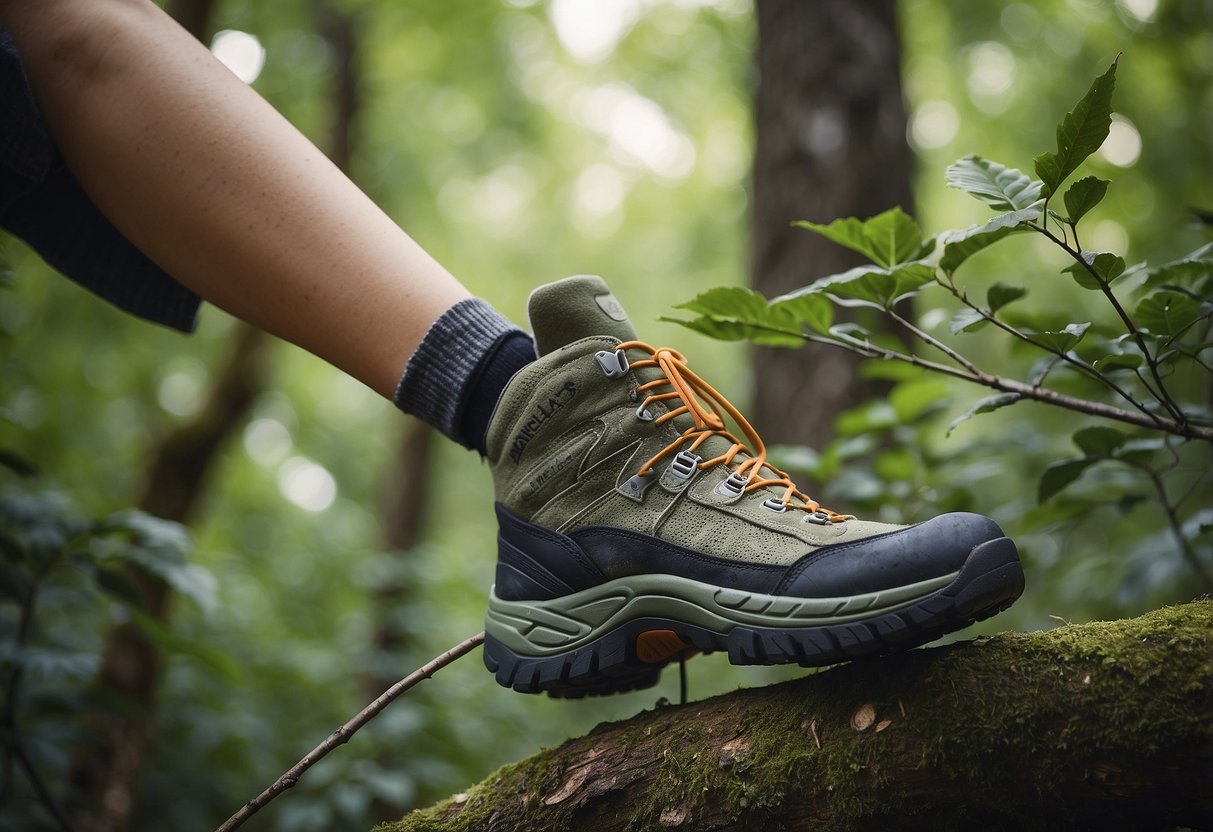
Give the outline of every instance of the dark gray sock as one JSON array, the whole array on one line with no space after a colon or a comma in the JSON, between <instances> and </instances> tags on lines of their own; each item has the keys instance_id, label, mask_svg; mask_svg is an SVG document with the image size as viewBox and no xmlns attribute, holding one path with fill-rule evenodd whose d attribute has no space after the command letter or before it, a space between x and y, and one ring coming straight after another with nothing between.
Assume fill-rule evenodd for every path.
<instances>
[{"instance_id":1,"label":"dark gray sock","mask_svg":"<svg viewBox=\"0 0 1213 832\"><path fill-rule=\"evenodd\" d=\"M483 300L472 298L456 303L436 320L409 361L394 396L395 405L403 411L417 416L460 444L485 454L485 436L489 419L503 389L515 372L536 358L532 339Z\"/></svg>"}]
</instances>

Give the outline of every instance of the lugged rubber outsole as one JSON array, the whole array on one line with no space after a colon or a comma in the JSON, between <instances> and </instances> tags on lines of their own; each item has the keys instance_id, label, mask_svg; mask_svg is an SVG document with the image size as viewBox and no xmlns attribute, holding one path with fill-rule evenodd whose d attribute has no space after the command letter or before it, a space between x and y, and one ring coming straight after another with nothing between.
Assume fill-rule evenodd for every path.
<instances>
[{"instance_id":1,"label":"lugged rubber outsole","mask_svg":"<svg viewBox=\"0 0 1213 832\"><path fill-rule=\"evenodd\" d=\"M737 623L722 632L697 624L662 616L643 615L622 622L597 638L563 651L529 656L513 650L493 634L492 608L483 651L485 664L501 685L526 693L544 692L553 697L569 698L625 692L651 687L658 682L663 667L682 653L727 651L731 663L763 665L793 663L811 667L914 648L1008 608L1024 592L1024 577L1014 543L1003 537L977 545L948 585L894 609L882 609L867 617L850 614L837 616L842 620L810 626L759 626ZM675 645L680 640L688 649L646 663L638 655L637 640L654 631L667 632ZM793 604L805 599L787 599Z\"/></svg>"}]
</instances>

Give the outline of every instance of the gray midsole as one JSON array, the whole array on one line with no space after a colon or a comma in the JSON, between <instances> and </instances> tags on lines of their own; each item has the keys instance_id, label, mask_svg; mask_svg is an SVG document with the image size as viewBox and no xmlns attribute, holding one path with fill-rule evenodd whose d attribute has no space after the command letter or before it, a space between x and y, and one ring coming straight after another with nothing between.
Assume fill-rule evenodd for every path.
<instances>
[{"instance_id":1,"label":"gray midsole","mask_svg":"<svg viewBox=\"0 0 1213 832\"><path fill-rule=\"evenodd\" d=\"M542 657L564 653L589 643L628 621L647 617L672 619L725 635L738 625L790 629L839 624L869 618L910 604L947 586L959 573L955 573L884 590L850 596L811 599L763 594L719 587L672 575L641 575L616 579L595 587L547 601L511 601L500 599L492 588L486 620L486 633L519 655Z\"/></svg>"}]
</instances>

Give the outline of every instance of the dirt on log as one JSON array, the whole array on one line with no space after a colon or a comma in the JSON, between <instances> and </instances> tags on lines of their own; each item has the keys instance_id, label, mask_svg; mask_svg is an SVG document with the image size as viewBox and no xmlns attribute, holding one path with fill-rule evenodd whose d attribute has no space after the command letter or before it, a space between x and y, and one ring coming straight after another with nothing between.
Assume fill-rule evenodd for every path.
<instances>
[{"instance_id":1,"label":"dirt on log","mask_svg":"<svg viewBox=\"0 0 1213 832\"><path fill-rule=\"evenodd\" d=\"M704 830L1101 829L1213 829L1213 601L1201 600L1127 620L1063 626L1048 632L1012 633L841 666L797 680L645 712L627 721L599 726L586 735L502 769L462 795L379 827L376 832L452 832L456 830Z\"/></svg>"}]
</instances>

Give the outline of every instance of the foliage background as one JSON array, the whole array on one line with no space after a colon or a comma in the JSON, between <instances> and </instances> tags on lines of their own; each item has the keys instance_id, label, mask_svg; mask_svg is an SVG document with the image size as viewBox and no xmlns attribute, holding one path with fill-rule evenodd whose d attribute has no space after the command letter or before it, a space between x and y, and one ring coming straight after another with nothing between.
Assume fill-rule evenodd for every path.
<instances>
[{"instance_id":1,"label":"foliage background","mask_svg":"<svg viewBox=\"0 0 1213 832\"><path fill-rule=\"evenodd\" d=\"M704 287L745 282L753 20L746 0L452 1L405 4L349 0L361 33L363 120L353 176L382 206L472 289L519 322L530 287L573 272L603 273L652 343L674 343L737 403L761 380L737 345L719 344L655 319ZM360 682L369 666L388 666L400 675L479 628L495 550L489 479L475 455L442 444L425 485L429 503L423 544L406 553L382 551L382 497L401 417L369 391L296 349L274 351L273 382L210 482L193 558L217 579L210 603L179 602L152 752L140 786L133 828L182 829L213 827L367 701ZM1117 53L1123 51L1115 105L1122 122L1090 171L1114 180L1109 196L1093 215L1094 248L1127 250L1129 261L1175 257L1203 241L1189 208L1209 209L1213 151L1213 2L1075 0L984 4L906 0L900 4L911 140L919 156L918 216L927 232L977 221L970 199L943 187L942 168L968 151L1028 169L1032 154L1051 145L1055 121ZM65 495L82 516L99 517L132 504L154 439L196 407L233 324L212 308L189 339L128 318L55 275L16 241L4 239L0 251L15 273L0 296L0 445L37 463L40 478L4 487ZM831 507L863 506L897 520L932 511L942 490L1002 522L1022 545L1030 577L1026 597L983 630L1044 628L1065 620L1128 615L1199 592L1148 502L1092 514L1084 508L1108 484L1088 473L1070 501L1035 507L1036 478L1079 426L1023 404L966 424L945 439L945 424L983 393L949 387L949 401L914 436L940 465L891 475L869 455L822 495ZM536 749L677 694L675 673L655 689L602 701L558 702L502 690L472 657L405 697L258 819L253 829L368 829L377 800L403 807L427 804ZM218 9L218 26L257 34L268 58L255 87L308 135L320 140L327 120L331 56L314 31L314 5L306 0L224 1ZM79 691L119 604L100 602L42 608L38 637L67 647L78 663L29 678L31 689ZM1033 304L1065 310L1090 299L1056 271L1064 264L1030 235L982 256L969 271L1031 286ZM694 698L805 671L733 669L713 655L688 664ZM376 588L403 579L412 589L391 612L407 627L408 643L390 655L375 655ZM53 773L73 735L54 714L31 714L47 725L35 753ZM994 362L1030 362L974 335L962 336L976 356ZM0 807L0 828L29 828L30 803L15 799ZM595 8L597 40L560 22ZM1186 457L1192 480L1206 475L1208 453ZM655 155L632 143L638 134L667 149ZM933 324L946 333L946 311Z\"/></svg>"}]
</instances>

